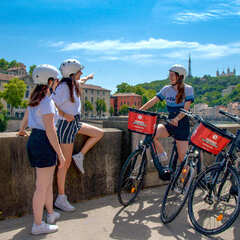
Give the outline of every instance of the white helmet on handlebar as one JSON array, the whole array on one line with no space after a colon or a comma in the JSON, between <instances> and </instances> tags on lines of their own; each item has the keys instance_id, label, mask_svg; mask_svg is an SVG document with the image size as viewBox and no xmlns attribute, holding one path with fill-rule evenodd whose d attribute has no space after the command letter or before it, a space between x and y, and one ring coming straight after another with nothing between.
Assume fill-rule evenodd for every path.
<instances>
[{"instance_id":1,"label":"white helmet on handlebar","mask_svg":"<svg viewBox=\"0 0 240 240\"><path fill-rule=\"evenodd\" d=\"M187 71L186 70L184 67L184 66L177 64L173 65L169 70L169 71L174 72L179 74L179 76L183 75L183 80L185 80Z\"/></svg>"},{"instance_id":2,"label":"white helmet on handlebar","mask_svg":"<svg viewBox=\"0 0 240 240\"><path fill-rule=\"evenodd\" d=\"M75 74L79 71L83 69L84 67L78 60L74 59L68 59L64 61L60 66L60 71L63 77L66 78L70 77L71 74Z\"/></svg>"}]
</instances>

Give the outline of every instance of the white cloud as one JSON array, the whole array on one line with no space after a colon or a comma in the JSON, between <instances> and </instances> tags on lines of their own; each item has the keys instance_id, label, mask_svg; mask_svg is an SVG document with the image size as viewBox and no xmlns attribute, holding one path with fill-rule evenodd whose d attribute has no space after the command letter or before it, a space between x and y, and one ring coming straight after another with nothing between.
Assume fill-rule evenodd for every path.
<instances>
[{"instance_id":1,"label":"white cloud","mask_svg":"<svg viewBox=\"0 0 240 240\"><path fill-rule=\"evenodd\" d=\"M194 11L188 11L186 10L179 13L174 16L174 22L177 23L182 24L191 22L202 21L206 21L210 19L216 19L231 16L239 16L240 8L240 1L236 0L238 1L229 1L228 3L224 2L216 2L212 3L212 6L208 5L207 5L206 9L201 12Z\"/></svg>"},{"instance_id":2,"label":"white cloud","mask_svg":"<svg viewBox=\"0 0 240 240\"><path fill-rule=\"evenodd\" d=\"M56 42L52 42L48 44L50 47L60 47L64 45L64 42L63 41L60 41Z\"/></svg>"},{"instance_id":3,"label":"white cloud","mask_svg":"<svg viewBox=\"0 0 240 240\"><path fill-rule=\"evenodd\" d=\"M58 49L61 51L74 53L77 51L81 51L81 54L84 54L91 61L125 61L141 63L153 62L157 62L161 59L186 59L190 53L202 59L208 59L219 58L236 54L240 54L240 42L236 42L223 45L219 45L212 43L203 44L198 42L176 41L172 41L164 39L158 38L160 39L151 38L147 40L142 40L135 42L124 42L120 40L91 41L70 43L66 44L61 41L56 43L51 44L52 47L59 45Z\"/></svg>"}]
</instances>

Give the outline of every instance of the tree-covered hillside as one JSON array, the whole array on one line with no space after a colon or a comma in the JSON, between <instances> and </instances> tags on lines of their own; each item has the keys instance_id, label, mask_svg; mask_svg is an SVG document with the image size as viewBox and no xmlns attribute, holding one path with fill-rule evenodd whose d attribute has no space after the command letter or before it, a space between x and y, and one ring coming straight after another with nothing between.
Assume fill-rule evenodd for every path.
<instances>
[{"instance_id":1,"label":"tree-covered hillside","mask_svg":"<svg viewBox=\"0 0 240 240\"><path fill-rule=\"evenodd\" d=\"M187 78L185 83L192 85L194 89L195 99L195 103L206 103L210 106L221 105L225 105L229 103L229 102L233 102L240 101L240 76L218 77L204 76L203 78L197 77ZM169 83L169 79L165 80L160 80L142 84L138 84L137 87L141 87L147 90L151 89L156 91L156 92L160 90L163 86ZM230 86L237 86L229 95L222 96L222 91Z\"/></svg>"}]
</instances>

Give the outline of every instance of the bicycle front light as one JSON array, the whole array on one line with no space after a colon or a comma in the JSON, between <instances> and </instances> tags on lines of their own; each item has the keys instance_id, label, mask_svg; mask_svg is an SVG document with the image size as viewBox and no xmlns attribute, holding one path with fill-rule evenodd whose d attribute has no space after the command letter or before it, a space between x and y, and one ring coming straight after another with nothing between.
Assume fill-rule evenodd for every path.
<instances>
[{"instance_id":1,"label":"bicycle front light","mask_svg":"<svg viewBox=\"0 0 240 240\"><path fill-rule=\"evenodd\" d=\"M193 154L194 157L198 157L199 155L199 151L197 150L195 150Z\"/></svg>"}]
</instances>

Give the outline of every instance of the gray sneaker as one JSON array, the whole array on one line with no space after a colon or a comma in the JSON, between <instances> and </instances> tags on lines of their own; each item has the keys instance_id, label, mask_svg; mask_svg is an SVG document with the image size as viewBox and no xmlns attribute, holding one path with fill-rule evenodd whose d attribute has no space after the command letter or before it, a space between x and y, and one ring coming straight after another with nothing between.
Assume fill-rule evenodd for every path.
<instances>
[{"instance_id":1,"label":"gray sneaker","mask_svg":"<svg viewBox=\"0 0 240 240\"><path fill-rule=\"evenodd\" d=\"M57 231L58 231L58 227L57 225L53 225L47 224L43 221L42 222L40 225L36 225L35 223L33 224L31 233L34 235L44 234L53 233Z\"/></svg>"},{"instance_id":2,"label":"gray sneaker","mask_svg":"<svg viewBox=\"0 0 240 240\"><path fill-rule=\"evenodd\" d=\"M85 173L83 165L84 156L80 151L79 153L72 156L73 159L79 171L81 171L82 175L83 174Z\"/></svg>"},{"instance_id":3,"label":"gray sneaker","mask_svg":"<svg viewBox=\"0 0 240 240\"><path fill-rule=\"evenodd\" d=\"M63 211L69 212L74 211L75 211L75 207L72 206L69 202L66 195L58 195L58 196L54 204L55 206Z\"/></svg>"},{"instance_id":4,"label":"gray sneaker","mask_svg":"<svg viewBox=\"0 0 240 240\"><path fill-rule=\"evenodd\" d=\"M60 213L54 211L52 214L47 214L47 223L50 224L54 224L60 217L61 216Z\"/></svg>"}]
</instances>

